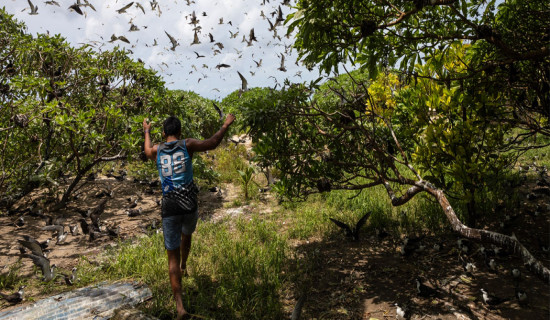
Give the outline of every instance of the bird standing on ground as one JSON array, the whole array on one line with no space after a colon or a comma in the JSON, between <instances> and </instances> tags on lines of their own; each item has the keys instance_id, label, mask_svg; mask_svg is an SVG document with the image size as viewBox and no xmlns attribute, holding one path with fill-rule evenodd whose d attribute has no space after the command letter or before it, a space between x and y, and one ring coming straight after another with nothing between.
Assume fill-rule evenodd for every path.
<instances>
[{"instance_id":1,"label":"bird standing on ground","mask_svg":"<svg viewBox=\"0 0 550 320\"><path fill-rule=\"evenodd\" d=\"M96 208L90 210L89 213L90 218L92 223L92 225L98 232L100 229L100 215L103 214L106 204L107 203L109 199L107 198L103 200L102 200Z\"/></svg>"},{"instance_id":2,"label":"bird standing on ground","mask_svg":"<svg viewBox=\"0 0 550 320\"><path fill-rule=\"evenodd\" d=\"M0 295L3 299L12 304L16 304L21 302L24 298L24 290L25 286L24 285L19 287L18 291L12 294L8 295L0 293Z\"/></svg>"},{"instance_id":3,"label":"bird standing on ground","mask_svg":"<svg viewBox=\"0 0 550 320\"><path fill-rule=\"evenodd\" d=\"M41 228L42 231L53 231L55 236L56 236L56 244L60 244L64 242L67 236L67 235L64 231L64 226L62 225L49 225Z\"/></svg>"},{"instance_id":4,"label":"bird standing on ground","mask_svg":"<svg viewBox=\"0 0 550 320\"><path fill-rule=\"evenodd\" d=\"M484 289L482 288L481 290L484 303L490 306L496 306L500 304L509 300L510 299L504 298L500 298L490 294Z\"/></svg>"},{"instance_id":5,"label":"bird standing on ground","mask_svg":"<svg viewBox=\"0 0 550 320\"><path fill-rule=\"evenodd\" d=\"M410 314L408 309L407 306L404 305L403 307L399 306L398 303L393 304L396 306L396 319L401 320L409 319L410 318Z\"/></svg>"},{"instance_id":6,"label":"bird standing on ground","mask_svg":"<svg viewBox=\"0 0 550 320\"><path fill-rule=\"evenodd\" d=\"M133 208L135 209L130 209L126 210L126 215L127 213L128 217L136 217L140 215L141 215L142 209L140 208L137 209Z\"/></svg>"},{"instance_id":7,"label":"bird standing on ground","mask_svg":"<svg viewBox=\"0 0 550 320\"><path fill-rule=\"evenodd\" d=\"M66 284L70 286L71 286L76 282L77 278L76 274L77 268L75 267L73 267L71 273L71 275L64 274L64 279Z\"/></svg>"}]
</instances>

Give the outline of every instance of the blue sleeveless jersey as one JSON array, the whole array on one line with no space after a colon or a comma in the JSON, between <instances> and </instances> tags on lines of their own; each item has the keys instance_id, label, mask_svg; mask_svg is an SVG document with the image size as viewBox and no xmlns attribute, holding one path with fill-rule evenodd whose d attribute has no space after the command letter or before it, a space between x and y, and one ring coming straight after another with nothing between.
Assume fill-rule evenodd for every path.
<instances>
[{"instance_id":1,"label":"blue sleeveless jersey","mask_svg":"<svg viewBox=\"0 0 550 320\"><path fill-rule=\"evenodd\" d=\"M163 196L165 196L172 192L187 188L193 184L193 175L192 160L186 148L185 140L179 140L160 144L157 150L157 167L162 187Z\"/></svg>"}]
</instances>

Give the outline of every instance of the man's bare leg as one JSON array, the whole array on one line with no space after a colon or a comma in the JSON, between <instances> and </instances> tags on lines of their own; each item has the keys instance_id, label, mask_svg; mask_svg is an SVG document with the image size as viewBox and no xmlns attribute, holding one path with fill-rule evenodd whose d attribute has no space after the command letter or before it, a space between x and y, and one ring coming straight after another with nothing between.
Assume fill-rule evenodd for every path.
<instances>
[{"instance_id":1,"label":"man's bare leg","mask_svg":"<svg viewBox=\"0 0 550 320\"><path fill-rule=\"evenodd\" d=\"M169 269L169 274L170 282L176 304L177 314L178 315L177 319L185 319L188 317L188 313L186 311L183 306L182 297L181 279L182 273L179 265L180 263L180 252L179 248L174 250L167 250Z\"/></svg>"},{"instance_id":2,"label":"man's bare leg","mask_svg":"<svg viewBox=\"0 0 550 320\"><path fill-rule=\"evenodd\" d=\"M182 233L181 244L180 243L181 255L181 266L180 264L182 275L187 275L186 267L186 263L190 252L192 237L192 235L186 235Z\"/></svg>"}]
</instances>

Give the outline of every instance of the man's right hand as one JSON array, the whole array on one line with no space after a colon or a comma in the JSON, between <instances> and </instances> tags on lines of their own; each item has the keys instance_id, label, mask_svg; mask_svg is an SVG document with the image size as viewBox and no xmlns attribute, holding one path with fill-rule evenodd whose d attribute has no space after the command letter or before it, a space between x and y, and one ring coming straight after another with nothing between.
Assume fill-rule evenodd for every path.
<instances>
[{"instance_id":1,"label":"man's right hand","mask_svg":"<svg viewBox=\"0 0 550 320\"><path fill-rule=\"evenodd\" d=\"M224 124L224 126L229 127L227 126L231 125L236 118L233 114L227 114Z\"/></svg>"}]
</instances>

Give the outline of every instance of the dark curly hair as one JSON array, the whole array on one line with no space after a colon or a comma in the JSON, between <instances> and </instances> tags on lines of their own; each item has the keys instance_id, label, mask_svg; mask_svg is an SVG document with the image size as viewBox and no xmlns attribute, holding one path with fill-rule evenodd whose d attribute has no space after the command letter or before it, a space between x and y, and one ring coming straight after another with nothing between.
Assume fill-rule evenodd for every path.
<instances>
[{"instance_id":1,"label":"dark curly hair","mask_svg":"<svg viewBox=\"0 0 550 320\"><path fill-rule=\"evenodd\" d=\"M181 122L178 118L174 116L170 116L164 121L163 125L163 129L166 136L176 136L180 134L181 134Z\"/></svg>"}]
</instances>

